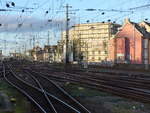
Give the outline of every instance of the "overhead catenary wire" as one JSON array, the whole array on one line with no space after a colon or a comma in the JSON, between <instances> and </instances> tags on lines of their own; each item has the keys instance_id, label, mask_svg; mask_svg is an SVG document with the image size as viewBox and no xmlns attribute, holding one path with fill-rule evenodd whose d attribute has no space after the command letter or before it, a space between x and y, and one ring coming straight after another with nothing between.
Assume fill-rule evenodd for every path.
<instances>
[{"instance_id":1,"label":"overhead catenary wire","mask_svg":"<svg viewBox=\"0 0 150 113\"><path fill-rule=\"evenodd\" d=\"M132 15L136 16L135 13L134 14L131 14L129 13L129 14L128 13L126 14L126 13L122 13L122 11L123 9L121 9L119 8L119 5L117 5L118 7L117 10L115 8L113 8L114 10L113 11L115 11L115 10L117 11L119 9L118 14L117 13L113 13L111 14L111 13L109 14L109 11L108 12L107 11L104 11L105 13L102 17L101 13L93 12L94 14L89 18L86 17L88 14L85 14L85 17L81 17L84 16L84 15L82 15L80 14L80 16L81 18L84 18L82 21L90 20L93 19L93 23L94 21L100 21L100 22L109 20L111 18L111 21L114 21L114 20L122 20L125 16L122 15L129 15L130 17L132 17ZM44 7L45 6L47 5L47 3L50 3L48 0L45 1L42 1L42 3L40 3L40 5L34 9L33 9L34 10L33 13L29 14L29 16L34 17L38 13L40 12L40 14L44 14L46 10L48 11L48 15L44 17L45 16L41 17L42 19L44 19L44 20L51 20L49 22L52 22L55 20L59 17L59 18L63 18L63 15L60 15L60 14L56 14L56 12L54 10L52 14L52 10L50 10L51 7L50 7L51 5L53 6L52 4L48 4L49 5L49 8ZM26 23L26 18L24 18L22 17L22 18L18 17L18 21L17 21L18 22L18 26L20 26L20 27L17 28L18 29L18 32L21 27L21 24L24 25L24 23ZM122 6L125 7L124 3L127 4L129 3L124 0L120 2L120 1L117 4L123 4ZM65 0L58 0L59 2L58 4L61 4L62 3L64 4L66 1ZM61 29L62 28L62 24L58 24L58 25L56 25L58 29ZM51 8L56 10L56 6L58 8L60 7L55 4L54 8ZM43 25L43 28L48 26L49 24L45 24L45 25ZM21 15L25 15L25 16L28 14L25 14L25 13L21 13ZM56 33L58 32L56 30L53 30ZM104 3L106 3L105 0L104 0ZM88 18L85 20L85 17ZM43 4L43 3L46 3L46 4ZM114 7L115 7L115 4L114 4ZM21 34L18 35L17 37ZM37 2L39 2L39 0ZM54 3L54 0L53 0ZM133 0L130 0L133 1ZM42 4L43 4L43 7ZM108 15L105 15L108 14ZM51 16L51 15L53 15ZM119 15L121 15L119 16ZM144 17L144 18L146 18ZM10 26L8 25L8 26ZM41 29L43 29L41 28ZM29 1L29 0L28 1ZM48 2L47 2L48 1ZM29 3L29 2L28 2ZM52 3L52 2L51 3ZM41 7L40 6L41 6ZM62 6L61 6L62 7ZM120 6L121 7L121 6ZM81 9L80 9L81 10ZM81 12L82 13L82 12ZM99 15L99 16L98 16ZM78 22L77 22L78 23ZM32 32L32 31L31 31Z\"/></svg>"}]
</instances>

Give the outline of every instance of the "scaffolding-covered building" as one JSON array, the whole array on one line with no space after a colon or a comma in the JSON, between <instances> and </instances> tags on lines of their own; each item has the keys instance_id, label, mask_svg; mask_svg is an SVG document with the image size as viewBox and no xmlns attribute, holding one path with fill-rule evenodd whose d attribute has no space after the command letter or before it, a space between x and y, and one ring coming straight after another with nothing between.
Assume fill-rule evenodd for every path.
<instances>
[{"instance_id":1,"label":"scaffolding-covered building","mask_svg":"<svg viewBox=\"0 0 150 113\"><path fill-rule=\"evenodd\" d=\"M120 25L112 23L106 22L108 23L94 23L78 24L72 27L69 31L69 57L70 61L85 61L89 63L99 63L103 61L107 61L108 55L108 42L116 33L117 32ZM63 51L63 59L65 59L65 55L66 51L65 44L66 32L63 32L61 41L64 42Z\"/></svg>"}]
</instances>

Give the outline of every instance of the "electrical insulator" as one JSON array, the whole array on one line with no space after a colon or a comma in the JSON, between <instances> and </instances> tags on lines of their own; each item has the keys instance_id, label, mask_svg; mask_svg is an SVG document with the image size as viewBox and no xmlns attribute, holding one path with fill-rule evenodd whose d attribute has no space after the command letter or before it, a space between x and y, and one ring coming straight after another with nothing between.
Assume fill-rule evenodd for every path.
<instances>
[{"instance_id":1,"label":"electrical insulator","mask_svg":"<svg viewBox=\"0 0 150 113\"><path fill-rule=\"evenodd\" d=\"M88 20L85 22L89 23L91 21Z\"/></svg>"},{"instance_id":2,"label":"electrical insulator","mask_svg":"<svg viewBox=\"0 0 150 113\"><path fill-rule=\"evenodd\" d=\"M11 6L7 3L6 2L6 7L9 8Z\"/></svg>"},{"instance_id":3,"label":"electrical insulator","mask_svg":"<svg viewBox=\"0 0 150 113\"><path fill-rule=\"evenodd\" d=\"M108 18L108 22L111 22L110 18L109 20Z\"/></svg>"},{"instance_id":4,"label":"electrical insulator","mask_svg":"<svg viewBox=\"0 0 150 113\"><path fill-rule=\"evenodd\" d=\"M106 13L104 12L100 13L103 15Z\"/></svg>"},{"instance_id":5,"label":"electrical insulator","mask_svg":"<svg viewBox=\"0 0 150 113\"><path fill-rule=\"evenodd\" d=\"M52 22L52 19L49 19L48 22Z\"/></svg>"},{"instance_id":6,"label":"electrical insulator","mask_svg":"<svg viewBox=\"0 0 150 113\"><path fill-rule=\"evenodd\" d=\"M23 24L18 24L18 27L21 27L22 25Z\"/></svg>"},{"instance_id":7,"label":"electrical insulator","mask_svg":"<svg viewBox=\"0 0 150 113\"><path fill-rule=\"evenodd\" d=\"M15 7L15 3L13 2L11 2L11 4L14 8Z\"/></svg>"},{"instance_id":8,"label":"electrical insulator","mask_svg":"<svg viewBox=\"0 0 150 113\"><path fill-rule=\"evenodd\" d=\"M23 12L25 12L24 8L22 11Z\"/></svg>"}]
</instances>

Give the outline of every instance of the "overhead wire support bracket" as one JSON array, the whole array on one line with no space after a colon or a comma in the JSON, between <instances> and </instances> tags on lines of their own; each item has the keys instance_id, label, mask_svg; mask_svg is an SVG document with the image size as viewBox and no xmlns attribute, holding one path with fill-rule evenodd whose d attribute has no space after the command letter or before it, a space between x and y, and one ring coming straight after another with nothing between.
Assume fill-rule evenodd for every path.
<instances>
[{"instance_id":1,"label":"overhead wire support bracket","mask_svg":"<svg viewBox=\"0 0 150 113\"><path fill-rule=\"evenodd\" d=\"M75 9L71 10L69 9L73 7L68 5L70 4L65 4L67 5L62 7L67 9L64 11L56 11L57 13L62 12L66 12L66 44L65 42L66 46L66 51L65 56L66 56L65 60L65 64L68 64L69 62L69 20L70 22L69 14L74 14L76 13L71 13L71 11L79 11L79 9Z\"/></svg>"},{"instance_id":2,"label":"overhead wire support bracket","mask_svg":"<svg viewBox=\"0 0 150 113\"><path fill-rule=\"evenodd\" d=\"M8 11L13 11L22 12L22 10L18 10L10 9L0 9L0 12L5 11L3 12ZM27 12L34 12L32 11L24 11Z\"/></svg>"},{"instance_id":3,"label":"overhead wire support bracket","mask_svg":"<svg viewBox=\"0 0 150 113\"><path fill-rule=\"evenodd\" d=\"M97 9L93 9L92 8L88 9L84 9L87 11L97 11Z\"/></svg>"},{"instance_id":4,"label":"overhead wire support bracket","mask_svg":"<svg viewBox=\"0 0 150 113\"><path fill-rule=\"evenodd\" d=\"M14 10L11 10L11 9L0 9L0 11L14 11ZM16 10L15 11L16 11Z\"/></svg>"},{"instance_id":5,"label":"overhead wire support bracket","mask_svg":"<svg viewBox=\"0 0 150 113\"><path fill-rule=\"evenodd\" d=\"M132 12L134 11L127 10L123 10L111 9L99 9L97 10L101 11L114 12Z\"/></svg>"}]
</instances>

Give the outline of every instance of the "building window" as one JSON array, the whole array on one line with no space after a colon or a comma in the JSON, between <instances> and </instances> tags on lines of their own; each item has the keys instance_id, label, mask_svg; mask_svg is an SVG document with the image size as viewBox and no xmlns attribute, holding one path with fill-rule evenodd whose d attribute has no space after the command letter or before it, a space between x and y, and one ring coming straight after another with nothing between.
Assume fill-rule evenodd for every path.
<instances>
[{"instance_id":1,"label":"building window","mask_svg":"<svg viewBox=\"0 0 150 113\"><path fill-rule=\"evenodd\" d=\"M95 51L92 51L93 56L95 53Z\"/></svg>"},{"instance_id":2,"label":"building window","mask_svg":"<svg viewBox=\"0 0 150 113\"><path fill-rule=\"evenodd\" d=\"M99 57L99 61L101 61L101 57Z\"/></svg>"},{"instance_id":3,"label":"building window","mask_svg":"<svg viewBox=\"0 0 150 113\"><path fill-rule=\"evenodd\" d=\"M107 43L104 41L103 40L103 44L104 50L107 46Z\"/></svg>"},{"instance_id":4,"label":"building window","mask_svg":"<svg viewBox=\"0 0 150 113\"><path fill-rule=\"evenodd\" d=\"M104 51L106 55L107 53L108 55L108 51Z\"/></svg>"},{"instance_id":5,"label":"building window","mask_svg":"<svg viewBox=\"0 0 150 113\"><path fill-rule=\"evenodd\" d=\"M99 54L101 54L101 51L98 51Z\"/></svg>"},{"instance_id":6,"label":"building window","mask_svg":"<svg viewBox=\"0 0 150 113\"><path fill-rule=\"evenodd\" d=\"M96 58L92 57L92 61L96 60L94 59Z\"/></svg>"}]
</instances>

